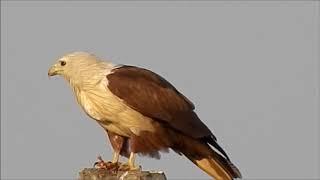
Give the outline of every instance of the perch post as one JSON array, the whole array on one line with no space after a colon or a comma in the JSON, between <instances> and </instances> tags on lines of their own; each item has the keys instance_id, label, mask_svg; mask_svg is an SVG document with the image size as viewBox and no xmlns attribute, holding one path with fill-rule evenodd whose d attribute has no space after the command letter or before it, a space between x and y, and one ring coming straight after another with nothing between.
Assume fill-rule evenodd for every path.
<instances>
[{"instance_id":1,"label":"perch post","mask_svg":"<svg viewBox=\"0 0 320 180\"><path fill-rule=\"evenodd\" d=\"M105 169L89 168L84 168L79 174L79 180L166 180L166 176L165 176L164 172L160 171L119 171L115 172L109 171Z\"/></svg>"}]
</instances>

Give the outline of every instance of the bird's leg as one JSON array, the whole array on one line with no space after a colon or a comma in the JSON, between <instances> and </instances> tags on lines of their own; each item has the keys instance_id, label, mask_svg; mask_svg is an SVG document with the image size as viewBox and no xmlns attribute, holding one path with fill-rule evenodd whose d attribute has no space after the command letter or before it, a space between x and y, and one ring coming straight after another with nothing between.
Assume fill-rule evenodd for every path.
<instances>
[{"instance_id":1,"label":"bird's leg","mask_svg":"<svg viewBox=\"0 0 320 180\"><path fill-rule=\"evenodd\" d=\"M128 162L128 163L130 169L134 169L135 167L135 160L136 154L132 152L131 151L130 156Z\"/></svg>"},{"instance_id":2,"label":"bird's leg","mask_svg":"<svg viewBox=\"0 0 320 180\"><path fill-rule=\"evenodd\" d=\"M125 141L124 137L118 135L110 131L106 130L106 132L108 136L112 146L114 150L113 153L112 160L107 162L103 161L100 156L99 158L98 156L99 161L95 163L94 167L98 168L102 168L114 171L117 171L119 167L121 164L119 161L120 153L123 146L124 141Z\"/></svg>"},{"instance_id":3,"label":"bird's leg","mask_svg":"<svg viewBox=\"0 0 320 180\"><path fill-rule=\"evenodd\" d=\"M119 157L120 153L115 151L113 153L113 157L111 162L116 164L117 163L119 162Z\"/></svg>"},{"instance_id":4,"label":"bird's leg","mask_svg":"<svg viewBox=\"0 0 320 180\"><path fill-rule=\"evenodd\" d=\"M136 154L132 152L131 151L129 158L128 163L122 164L121 165L119 168L119 170L125 171L132 170L130 171L137 170L141 170L141 167L140 166L136 166L135 164L135 160Z\"/></svg>"}]
</instances>

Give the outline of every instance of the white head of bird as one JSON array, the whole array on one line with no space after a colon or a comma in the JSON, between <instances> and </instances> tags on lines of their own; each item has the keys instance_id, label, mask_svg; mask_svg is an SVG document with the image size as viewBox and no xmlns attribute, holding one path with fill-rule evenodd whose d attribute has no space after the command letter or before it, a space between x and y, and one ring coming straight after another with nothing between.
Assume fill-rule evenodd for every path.
<instances>
[{"instance_id":1,"label":"white head of bird","mask_svg":"<svg viewBox=\"0 0 320 180\"><path fill-rule=\"evenodd\" d=\"M84 52L74 52L65 55L57 60L55 64L51 66L48 72L48 76L52 76L59 75L63 77L74 87L85 87L92 86L100 80L102 76L106 75L113 65L112 63L106 62L100 59L96 56L90 53Z\"/></svg>"}]
</instances>

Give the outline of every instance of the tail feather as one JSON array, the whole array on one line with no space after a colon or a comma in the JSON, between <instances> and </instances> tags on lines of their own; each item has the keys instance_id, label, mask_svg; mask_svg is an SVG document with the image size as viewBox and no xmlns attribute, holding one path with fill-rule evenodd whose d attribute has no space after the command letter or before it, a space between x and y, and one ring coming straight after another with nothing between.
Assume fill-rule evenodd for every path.
<instances>
[{"instance_id":1,"label":"tail feather","mask_svg":"<svg viewBox=\"0 0 320 180\"><path fill-rule=\"evenodd\" d=\"M223 156L211 149L209 145L203 142L192 139L184 136L183 141L183 148L181 149L179 148L180 152L181 152L190 160L201 169L207 173L209 175L213 177L217 180L231 180L235 178L240 178L242 177L240 172L236 166L231 163L231 161L223 157Z\"/></svg>"},{"instance_id":2,"label":"tail feather","mask_svg":"<svg viewBox=\"0 0 320 180\"><path fill-rule=\"evenodd\" d=\"M232 176L225 171L225 169L223 169L219 163L212 159L208 158L204 158L200 160L196 160L198 159L188 157L191 161L201 169L207 173L209 175L213 177L217 180L232 180L233 178Z\"/></svg>"}]
</instances>

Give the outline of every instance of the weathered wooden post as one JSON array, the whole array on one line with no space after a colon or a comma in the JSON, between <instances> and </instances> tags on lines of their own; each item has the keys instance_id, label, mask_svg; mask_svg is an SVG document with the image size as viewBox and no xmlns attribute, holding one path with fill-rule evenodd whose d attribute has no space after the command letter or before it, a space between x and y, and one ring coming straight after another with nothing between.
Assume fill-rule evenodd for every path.
<instances>
[{"instance_id":1,"label":"weathered wooden post","mask_svg":"<svg viewBox=\"0 0 320 180\"><path fill-rule=\"evenodd\" d=\"M140 171L139 170L135 171L110 171L106 169L88 168L84 168L79 174L79 180L166 180L166 177L163 171Z\"/></svg>"},{"instance_id":2,"label":"weathered wooden post","mask_svg":"<svg viewBox=\"0 0 320 180\"><path fill-rule=\"evenodd\" d=\"M106 162L100 157L102 156L98 156L98 161L96 162L95 163L93 168L84 168L79 174L79 180L166 180L166 178L164 172L160 171L143 171L141 170L141 166L135 170L127 171L129 170L124 170L125 168L120 167L122 163L118 162L117 164L113 164L110 162Z\"/></svg>"}]
</instances>

